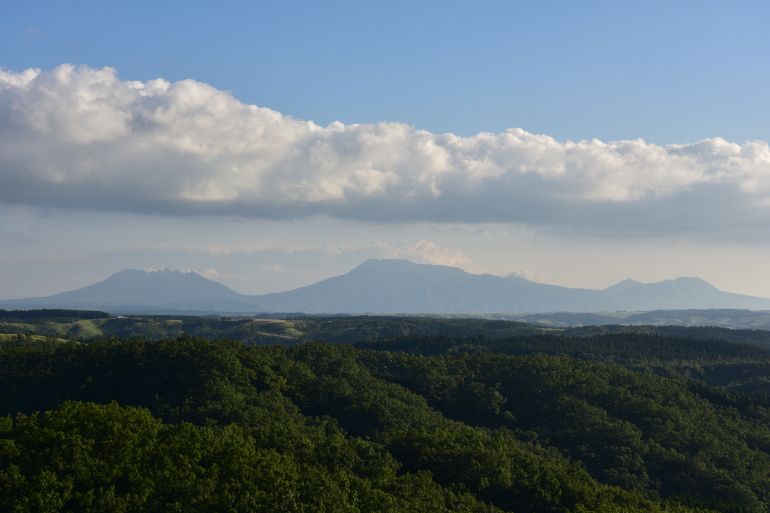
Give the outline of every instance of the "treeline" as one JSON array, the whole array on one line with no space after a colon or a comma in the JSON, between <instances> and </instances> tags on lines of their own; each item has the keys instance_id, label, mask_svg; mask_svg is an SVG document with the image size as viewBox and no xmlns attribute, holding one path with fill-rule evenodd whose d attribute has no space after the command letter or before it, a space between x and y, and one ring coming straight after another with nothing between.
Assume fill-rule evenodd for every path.
<instances>
[{"instance_id":1,"label":"treeline","mask_svg":"<svg viewBox=\"0 0 770 513\"><path fill-rule=\"evenodd\" d=\"M770 350L743 343L735 343L714 339L703 339L661 335L654 332L650 334L640 333L605 333L596 335L574 336L541 334L500 338L419 336L373 339L359 342L356 347L428 355L490 352L514 355L538 353L572 356L577 358L599 360L613 360L621 362L662 361L704 361L746 359L770 359Z\"/></svg>"},{"instance_id":2,"label":"treeline","mask_svg":"<svg viewBox=\"0 0 770 513\"><path fill-rule=\"evenodd\" d=\"M101 311L81 310L55 309L21 310L6 310L0 309L0 321L37 321L44 320L54 322L72 322L85 319L98 319L109 318L110 314Z\"/></svg>"},{"instance_id":3,"label":"treeline","mask_svg":"<svg viewBox=\"0 0 770 513\"><path fill-rule=\"evenodd\" d=\"M504 320L471 318L375 316L307 316L259 318L244 317L139 315L111 317L105 312L85 312L70 310L32 310L22 311L0 312L0 335L21 334L44 336L87 342L114 338L140 338L157 341L187 335L215 340L221 338L236 340L246 344L266 345L275 344L288 345L312 341L322 341L326 343L354 344L367 341L427 339L434 340L486 339L490 340L518 338L539 335L545 335L575 338L614 336L621 341L644 336L662 337L664 344L673 339L702 340L708 344L693 343L683 349L686 358L689 351L707 349L715 341L752 345L770 351L770 332L758 330L736 330L712 327L652 326L621 326L617 325L589 326L553 329L540 325ZM586 347L590 348L611 338L590 340Z\"/></svg>"},{"instance_id":4,"label":"treeline","mask_svg":"<svg viewBox=\"0 0 770 513\"><path fill-rule=\"evenodd\" d=\"M544 354L596 361L612 361L632 370L652 372L661 376L684 379L723 389L742 404L770 404L770 351L750 344L729 342L713 339L702 339L637 332L628 333L614 332L586 336L540 335L491 339L484 337L457 338L453 337L402 337L366 341L355 344L358 348L403 352L428 356L493 353L497 354L522 355Z\"/></svg>"},{"instance_id":5,"label":"treeline","mask_svg":"<svg viewBox=\"0 0 770 513\"><path fill-rule=\"evenodd\" d=\"M770 503L770 413L760 404L749 414L724 401L724 392L703 385L701 390L684 380L628 370L616 364L549 355L517 355L480 351L460 351L432 356L319 344L284 347L249 347L236 343L185 338L153 344L137 340L61 345L54 349L13 348L0 351L0 458L0 510L13 512L98 511L379 511L554 512L681 511L766 512Z\"/></svg>"},{"instance_id":6,"label":"treeline","mask_svg":"<svg viewBox=\"0 0 770 513\"><path fill-rule=\"evenodd\" d=\"M653 335L671 338L682 338L702 340L719 340L727 342L747 344L770 350L770 331L759 329L735 329L712 326L641 325L635 326L609 325L600 325L596 326L583 326L564 329L561 333L567 336L575 336L579 337L595 335L612 334L624 335L626 334Z\"/></svg>"}]
</instances>

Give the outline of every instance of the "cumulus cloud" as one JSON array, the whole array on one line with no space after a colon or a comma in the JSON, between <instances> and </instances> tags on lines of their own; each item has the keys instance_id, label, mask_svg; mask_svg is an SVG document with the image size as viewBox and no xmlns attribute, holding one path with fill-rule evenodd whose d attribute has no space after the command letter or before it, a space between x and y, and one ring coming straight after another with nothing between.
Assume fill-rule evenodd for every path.
<instances>
[{"instance_id":1,"label":"cumulus cloud","mask_svg":"<svg viewBox=\"0 0 770 513\"><path fill-rule=\"evenodd\" d=\"M739 144L716 138L688 144L661 146L638 140L607 142L592 140L559 142L552 137L519 129L463 137L452 134L436 134L399 123L347 125L337 122L325 126L285 116L276 111L242 103L226 92L189 79L173 83L160 79L143 82L122 80L112 68L61 66L47 72L33 69L17 72L0 70L0 201L42 206L132 211L176 215L196 214L288 218L317 214L368 221L514 222L579 232L658 233L662 231L738 233L767 227L770 220L770 149L767 142L751 141Z\"/></svg>"},{"instance_id":2,"label":"cumulus cloud","mask_svg":"<svg viewBox=\"0 0 770 513\"><path fill-rule=\"evenodd\" d=\"M210 279L214 279L215 280L220 277L221 274L217 269L213 268L203 268L205 269L201 269L194 271L201 275Z\"/></svg>"},{"instance_id":3,"label":"cumulus cloud","mask_svg":"<svg viewBox=\"0 0 770 513\"><path fill-rule=\"evenodd\" d=\"M405 258L432 264L443 265L458 267L468 270L473 268L473 261L461 251L455 248L448 247L439 245L432 241L421 239L404 247L396 248L392 255L396 257Z\"/></svg>"}]
</instances>

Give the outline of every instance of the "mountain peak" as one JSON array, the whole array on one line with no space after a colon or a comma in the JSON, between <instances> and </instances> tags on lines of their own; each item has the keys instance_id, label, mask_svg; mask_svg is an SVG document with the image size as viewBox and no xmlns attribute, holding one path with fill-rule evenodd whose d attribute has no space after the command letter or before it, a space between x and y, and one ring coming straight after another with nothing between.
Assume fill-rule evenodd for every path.
<instances>
[{"instance_id":1,"label":"mountain peak","mask_svg":"<svg viewBox=\"0 0 770 513\"><path fill-rule=\"evenodd\" d=\"M628 278L604 290L576 289L538 283L519 278L472 274L455 267L418 263L402 259L372 259L365 261L348 273L294 290L258 296L244 296L195 272L165 269L145 271L133 269L123 270L102 281L74 291L65 292L44 298L31 298L2 302L15 308L93 308L111 311L146 311L173 310L221 312L245 312L254 311L324 313L445 313L455 314L488 313L642 311L666 309L711 308L770 309L770 300L722 292L700 278L686 277L646 284Z\"/></svg>"},{"instance_id":2,"label":"mountain peak","mask_svg":"<svg viewBox=\"0 0 770 513\"><path fill-rule=\"evenodd\" d=\"M370 259L366 260L349 272L354 273L362 271L371 272L399 272L410 271L417 272L421 271L428 272L439 270L445 270L450 269L462 272L466 272L458 268L449 266L415 262L408 259L386 258L384 259Z\"/></svg>"},{"instance_id":3,"label":"mountain peak","mask_svg":"<svg viewBox=\"0 0 770 513\"><path fill-rule=\"evenodd\" d=\"M416 266L425 265L405 259L391 258L384 258L382 259L368 259L358 265L355 269L364 268L380 268L397 267Z\"/></svg>"},{"instance_id":4,"label":"mountain peak","mask_svg":"<svg viewBox=\"0 0 770 513\"><path fill-rule=\"evenodd\" d=\"M713 285L702 279L697 277L679 277L669 281L670 283L682 286L697 287L712 290L710 289L717 290Z\"/></svg>"},{"instance_id":5,"label":"mountain peak","mask_svg":"<svg viewBox=\"0 0 770 513\"><path fill-rule=\"evenodd\" d=\"M692 276L684 276L675 278L671 281L675 282L686 283L696 283L710 285L708 282L701 278Z\"/></svg>"},{"instance_id":6,"label":"mountain peak","mask_svg":"<svg viewBox=\"0 0 770 513\"><path fill-rule=\"evenodd\" d=\"M644 285L643 283L633 279L627 278L605 289L607 291L611 291L626 290L634 288L640 286Z\"/></svg>"},{"instance_id":7,"label":"mountain peak","mask_svg":"<svg viewBox=\"0 0 770 513\"><path fill-rule=\"evenodd\" d=\"M574 289L529 281L523 277L504 277L472 274L455 267L419 263L401 259L369 259L349 272L300 289L256 297L260 304L268 310L282 312L329 313L474 313L568 312L639 311L661 309L704 308L769 308L770 301L720 291L699 278L685 277L653 283L643 283L628 278L604 290Z\"/></svg>"},{"instance_id":8,"label":"mountain peak","mask_svg":"<svg viewBox=\"0 0 770 513\"><path fill-rule=\"evenodd\" d=\"M33 298L18 301L26 306L94 308L111 311L141 310L150 311L161 309L207 311L236 311L243 312L252 310L254 306L248 297L242 295L217 282L208 279L193 271L184 271L167 269L151 270L124 269L97 283L75 290L64 292L44 298Z\"/></svg>"},{"instance_id":9,"label":"mountain peak","mask_svg":"<svg viewBox=\"0 0 770 513\"><path fill-rule=\"evenodd\" d=\"M129 268L115 273L103 281L118 280L129 280L170 281L183 281L193 279L211 281L192 270L185 271L169 269L170 268L141 270Z\"/></svg>"},{"instance_id":10,"label":"mountain peak","mask_svg":"<svg viewBox=\"0 0 770 513\"><path fill-rule=\"evenodd\" d=\"M130 268L129 268L116 272L111 276L124 275L128 276L147 275L195 275L199 274L192 270L185 271L167 268L162 268L158 269L154 268L150 268L145 270Z\"/></svg>"},{"instance_id":11,"label":"mountain peak","mask_svg":"<svg viewBox=\"0 0 770 513\"><path fill-rule=\"evenodd\" d=\"M193 270L185 270L173 269L166 267L162 268L150 268L143 270L132 269L130 268L121 272L131 272L147 274L168 275L194 275L199 274Z\"/></svg>"}]
</instances>

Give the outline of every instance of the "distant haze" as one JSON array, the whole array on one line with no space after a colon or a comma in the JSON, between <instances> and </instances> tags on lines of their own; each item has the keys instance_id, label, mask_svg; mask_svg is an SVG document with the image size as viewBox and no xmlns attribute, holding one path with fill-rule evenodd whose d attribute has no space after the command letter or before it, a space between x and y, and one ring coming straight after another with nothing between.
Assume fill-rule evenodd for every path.
<instances>
[{"instance_id":1,"label":"distant haze","mask_svg":"<svg viewBox=\"0 0 770 513\"><path fill-rule=\"evenodd\" d=\"M728 308L739 309L770 309L770 300L723 292L697 278L682 278L651 284L626 280L604 290L577 289L541 284L516 276L473 275L453 267L419 264L403 260L369 260L344 275L286 292L255 296L241 294L193 272L125 270L88 287L47 297L23 299L0 302L4 308L71 308L100 309L115 312L161 313L166 312L256 313L265 312L356 314L366 313L461 314L564 312L593 312Z\"/></svg>"}]
</instances>

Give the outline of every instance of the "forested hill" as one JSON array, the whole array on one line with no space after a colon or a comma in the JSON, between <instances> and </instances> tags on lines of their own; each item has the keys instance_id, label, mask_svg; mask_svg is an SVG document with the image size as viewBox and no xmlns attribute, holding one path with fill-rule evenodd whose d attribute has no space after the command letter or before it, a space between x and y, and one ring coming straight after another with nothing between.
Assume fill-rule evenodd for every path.
<instances>
[{"instance_id":1,"label":"forested hill","mask_svg":"<svg viewBox=\"0 0 770 513\"><path fill-rule=\"evenodd\" d=\"M0 310L0 342L15 339L17 335L58 340L89 341L114 337L159 340L187 335L212 339L225 338L237 340L247 344L291 344L310 341L322 341L332 343L356 343L367 340L391 339L401 337L482 338L496 339L528 335L545 334L581 337L605 334L646 334L666 337L720 340L750 344L770 349L770 331L754 329L732 329L710 326L635 325L627 326L615 324L596 326L557 327L534 323L500 319L450 317L388 316L307 316L282 317L162 316L135 315L131 316L113 316L103 312L71 310Z\"/></svg>"},{"instance_id":2,"label":"forested hill","mask_svg":"<svg viewBox=\"0 0 770 513\"><path fill-rule=\"evenodd\" d=\"M0 510L14 512L97 511L434 512L747 512L766 513L770 504L770 403L762 393L731 391L690 380L672 366L669 376L634 366L649 359L642 356L661 349L661 341L643 334L622 343L623 334L580 338L579 354L549 338L535 351L532 341L540 336L515 339L414 340L369 341L367 348L314 343L288 347L262 347L189 338L157 342L115 340L90 343L28 344L0 349L0 450ZM675 346L667 365L766 362L766 352L755 347L716 342L690 341Z\"/></svg>"}]
</instances>

